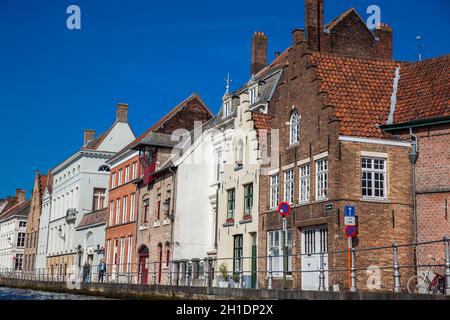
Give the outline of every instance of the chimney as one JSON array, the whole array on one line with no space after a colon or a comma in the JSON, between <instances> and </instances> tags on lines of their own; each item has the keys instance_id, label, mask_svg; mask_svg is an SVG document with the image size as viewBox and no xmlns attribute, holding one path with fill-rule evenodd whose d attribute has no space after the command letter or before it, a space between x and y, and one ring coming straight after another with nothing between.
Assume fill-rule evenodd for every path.
<instances>
[{"instance_id":1,"label":"chimney","mask_svg":"<svg viewBox=\"0 0 450 320\"><path fill-rule=\"evenodd\" d=\"M280 51L275 51L275 59L279 57L281 53Z\"/></svg>"},{"instance_id":2,"label":"chimney","mask_svg":"<svg viewBox=\"0 0 450 320\"><path fill-rule=\"evenodd\" d=\"M320 37L323 32L324 28L324 0L305 0L305 27L307 35L308 46L309 50L320 51L321 47L321 41Z\"/></svg>"},{"instance_id":3,"label":"chimney","mask_svg":"<svg viewBox=\"0 0 450 320\"><path fill-rule=\"evenodd\" d=\"M117 121L127 123L128 121L128 104L124 103L118 103L117 106Z\"/></svg>"},{"instance_id":4,"label":"chimney","mask_svg":"<svg viewBox=\"0 0 450 320\"><path fill-rule=\"evenodd\" d=\"M302 41L304 41L304 30L302 29L295 29L292 31L292 35L293 45L295 45L301 42Z\"/></svg>"},{"instance_id":5,"label":"chimney","mask_svg":"<svg viewBox=\"0 0 450 320\"><path fill-rule=\"evenodd\" d=\"M26 199L26 191L22 189L16 189L16 196L15 196L17 200L17 203L21 203L25 201Z\"/></svg>"},{"instance_id":6,"label":"chimney","mask_svg":"<svg viewBox=\"0 0 450 320\"><path fill-rule=\"evenodd\" d=\"M93 140L95 136L95 130L86 129L84 132L84 145L86 146L89 142Z\"/></svg>"},{"instance_id":7,"label":"chimney","mask_svg":"<svg viewBox=\"0 0 450 320\"><path fill-rule=\"evenodd\" d=\"M267 37L264 32L255 32L253 36L251 48L251 74L254 75L263 69L267 64Z\"/></svg>"},{"instance_id":8,"label":"chimney","mask_svg":"<svg viewBox=\"0 0 450 320\"><path fill-rule=\"evenodd\" d=\"M384 23L382 23L377 25L375 29L373 31L374 35L378 38L378 44L377 42L378 47L379 57L382 58L388 59L392 59L392 39L393 39L392 35L393 33L391 28L388 24Z\"/></svg>"}]
</instances>

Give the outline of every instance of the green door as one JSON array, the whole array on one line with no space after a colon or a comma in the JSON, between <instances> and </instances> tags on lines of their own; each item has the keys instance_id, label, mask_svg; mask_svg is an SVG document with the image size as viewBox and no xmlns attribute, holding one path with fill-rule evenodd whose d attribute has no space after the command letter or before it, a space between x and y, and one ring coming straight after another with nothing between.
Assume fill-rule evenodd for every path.
<instances>
[{"instance_id":1,"label":"green door","mask_svg":"<svg viewBox=\"0 0 450 320\"><path fill-rule=\"evenodd\" d=\"M252 236L252 248L251 267L252 272L251 277L251 288L256 288L257 284L257 253L256 236Z\"/></svg>"}]
</instances>

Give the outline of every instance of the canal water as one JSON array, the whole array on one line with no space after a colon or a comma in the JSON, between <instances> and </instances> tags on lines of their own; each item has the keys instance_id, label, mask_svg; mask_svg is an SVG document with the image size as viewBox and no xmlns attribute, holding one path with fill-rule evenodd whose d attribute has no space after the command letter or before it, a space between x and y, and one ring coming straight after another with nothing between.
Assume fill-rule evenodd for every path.
<instances>
[{"instance_id":1,"label":"canal water","mask_svg":"<svg viewBox=\"0 0 450 320\"><path fill-rule=\"evenodd\" d=\"M24 289L19 289L3 287L0 287L0 300L107 300L106 298L89 296L68 294L62 293L58 293L39 291Z\"/></svg>"}]
</instances>

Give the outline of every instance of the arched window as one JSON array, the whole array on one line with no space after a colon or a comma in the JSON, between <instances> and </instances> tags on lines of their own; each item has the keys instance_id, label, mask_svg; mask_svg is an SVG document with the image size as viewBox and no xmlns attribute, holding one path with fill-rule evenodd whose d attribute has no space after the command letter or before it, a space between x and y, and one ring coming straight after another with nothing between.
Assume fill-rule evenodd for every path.
<instances>
[{"instance_id":1,"label":"arched window","mask_svg":"<svg viewBox=\"0 0 450 320\"><path fill-rule=\"evenodd\" d=\"M110 172L110 170L109 166L105 165L104 165L100 166L100 167L98 171L101 172Z\"/></svg>"},{"instance_id":2,"label":"arched window","mask_svg":"<svg viewBox=\"0 0 450 320\"><path fill-rule=\"evenodd\" d=\"M299 115L297 111L294 111L291 116L290 121L290 143L291 145L299 142L300 119Z\"/></svg>"}]
</instances>

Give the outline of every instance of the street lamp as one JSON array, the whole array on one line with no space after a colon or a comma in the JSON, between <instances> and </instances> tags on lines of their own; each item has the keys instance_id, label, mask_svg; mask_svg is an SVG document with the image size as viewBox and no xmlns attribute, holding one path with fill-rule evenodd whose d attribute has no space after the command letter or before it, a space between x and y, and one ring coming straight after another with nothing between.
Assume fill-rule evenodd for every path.
<instances>
[{"instance_id":1,"label":"street lamp","mask_svg":"<svg viewBox=\"0 0 450 320\"><path fill-rule=\"evenodd\" d=\"M418 139L417 135L413 134L412 128L410 128L411 144L411 150L408 156L410 161L413 166L412 180L413 206L413 240L415 244L414 249L414 262L417 266L417 249L418 235L417 236L418 230L417 221L416 198L416 163L418 159L419 155L418 146ZM416 268L416 274L417 272L417 267Z\"/></svg>"},{"instance_id":2,"label":"street lamp","mask_svg":"<svg viewBox=\"0 0 450 320\"><path fill-rule=\"evenodd\" d=\"M57 235L62 239L65 240L65 235L63 231L61 226L60 225L57 231Z\"/></svg>"}]
</instances>

